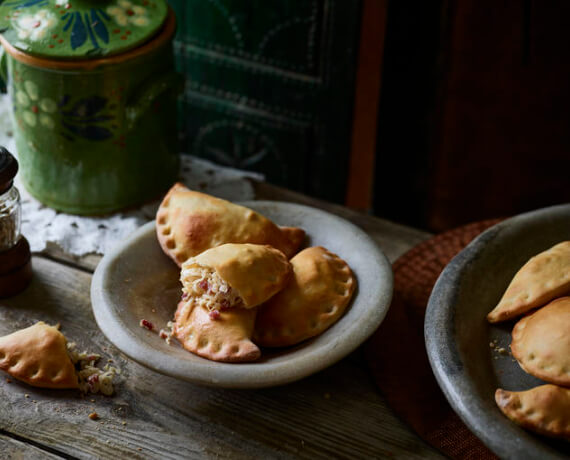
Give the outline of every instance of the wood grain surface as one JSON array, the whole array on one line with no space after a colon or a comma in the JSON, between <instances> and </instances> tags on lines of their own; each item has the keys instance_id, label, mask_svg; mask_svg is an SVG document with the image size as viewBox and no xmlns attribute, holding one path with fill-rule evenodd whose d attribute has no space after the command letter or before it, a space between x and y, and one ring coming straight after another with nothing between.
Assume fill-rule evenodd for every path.
<instances>
[{"instance_id":1,"label":"wood grain surface","mask_svg":"<svg viewBox=\"0 0 570 460\"><path fill-rule=\"evenodd\" d=\"M128 359L110 344L95 325L89 298L91 271L97 257L73 260L56 252L33 258L34 278L29 288L17 297L0 300L0 336L40 321L61 324L62 332L82 349L103 355L103 361L110 359L123 372L114 396L83 396L78 392L33 388L0 374L0 450L3 458L220 458L224 459L269 458L439 458L438 454L395 417L374 385L363 358L360 349L330 368L298 382L284 386L260 390L230 390L201 387L158 374ZM268 186L259 185L258 196L315 205L346 217L369 232L392 259L427 235L342 208L332 207ZM95 421L87 416L94 411L101 417Z\"/></svg>"}]
</instances>

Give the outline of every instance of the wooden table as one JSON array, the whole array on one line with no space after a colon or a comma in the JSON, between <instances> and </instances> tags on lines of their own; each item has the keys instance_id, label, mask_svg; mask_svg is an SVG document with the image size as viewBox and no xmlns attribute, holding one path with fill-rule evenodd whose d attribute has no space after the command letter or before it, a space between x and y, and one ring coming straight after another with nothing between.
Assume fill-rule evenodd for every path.
<instances>
[{"instance_id":1,"label":"wooden table","mask_svg":"<svg viewBox=\"0 0 570 460\"><path fill-rule=\"evenodd\" d=\"M30 287L20 295L0 302L0 336L41 320L54 324L60 322L65 336L78 343L79 348L102 354L105 360L111 358L124 375L115 396L81 396L79 392L36 389L0 375L0 458L226 458L230 459L253 458L439 458L439 454L420 439L394 415L375 386L360 349L330 368L296 383L262 390L229 390L201 387L158 374L128 359L109 343L97 327L91 309L89 295L92 273L100 257L92 256L74 259L51 247L47 254L33 257L34 279ZM313 199L263 183L254 183L257 198L297 202L321 208L350 220L370 234L392 261L412 246L427 238L428 234ZM94 410L101 418L96 421L87 418Z\"/></svg>"}]
</instances>

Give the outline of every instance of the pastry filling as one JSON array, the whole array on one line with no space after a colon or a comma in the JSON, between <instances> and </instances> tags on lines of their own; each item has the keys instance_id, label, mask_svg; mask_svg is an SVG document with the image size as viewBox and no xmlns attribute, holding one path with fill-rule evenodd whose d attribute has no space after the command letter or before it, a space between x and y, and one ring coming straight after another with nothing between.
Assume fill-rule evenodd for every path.
<instances>
[{"instance_id":1,"label":"pastry filling","mask_svg":"<svg viewBox=\"0 0 570 460\"><path fill-rule=\"evenodd\" d=\"M101 369L96 366L97 361L102 357L97 354L90 354L86 352L77 352L75 342L68 343L67 346L69 355L73 363L76 367L80 390L84 393L101 393L108 396L113 394L114 390L113 384L113 380L116 374L120 374L120 370L107 364Z\"/></svg>"},{"instance_id":2,"label":"pastry filling","mask_svg":"<svg viewBox=\"0 0 570 460\"><path fill-rule=\"evenodd\" d=\"M202 306L208 309L210 312L224 310L236 307L243 307L243 301L237 291L230 286L214 271L205 267L191 266L182 270L181 275L181 279L183 286L183 300L191 298L196 306Z\"/></svg>"}]
</instances>

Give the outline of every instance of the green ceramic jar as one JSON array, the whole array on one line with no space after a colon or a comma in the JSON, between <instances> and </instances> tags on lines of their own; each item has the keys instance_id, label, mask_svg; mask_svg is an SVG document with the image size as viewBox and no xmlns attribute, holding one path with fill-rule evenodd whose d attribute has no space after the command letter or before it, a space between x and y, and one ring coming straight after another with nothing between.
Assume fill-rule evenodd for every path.
<instances>
[{"instance_id":1,"label":"green ceramic jar","mask_svg":"<svg viewBox=\"0 0 570 460\"><path fill-rule=\"evenodd\" d=\"M70 0L7 0L0 7L5 32L0 37L5 53L2 59L2 67L13 104L16 142L21 169L20 178L29 192L46 205L65 212L80 214L103 214L157 197L175 181L179 169L176 142L176 98L181 89L181 78L174 70L172 40L175 30L175 18L163 0Z\"/></svg>"}]
</instances>

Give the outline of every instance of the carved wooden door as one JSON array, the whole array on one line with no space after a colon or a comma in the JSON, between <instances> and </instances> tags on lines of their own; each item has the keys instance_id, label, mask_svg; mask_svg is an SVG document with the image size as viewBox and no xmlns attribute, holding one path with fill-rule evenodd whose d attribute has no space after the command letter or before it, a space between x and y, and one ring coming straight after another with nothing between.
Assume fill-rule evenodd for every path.
<instances>
[{"instance_id":1,"label":"carved wooden door","mask_svg":"<svg viewBox=\"0 0 570 460\"><path fill-rule=\"evenodd\" d=\"M175 48L179 69L186 75L186 86L180 109L182 148L186 151L222 164L263 172L268 181L338 202L344 199L349 151L360 6L360 1L314 0L169 0L177 14L179 26Z\"/></svg>"}]
</instances>

